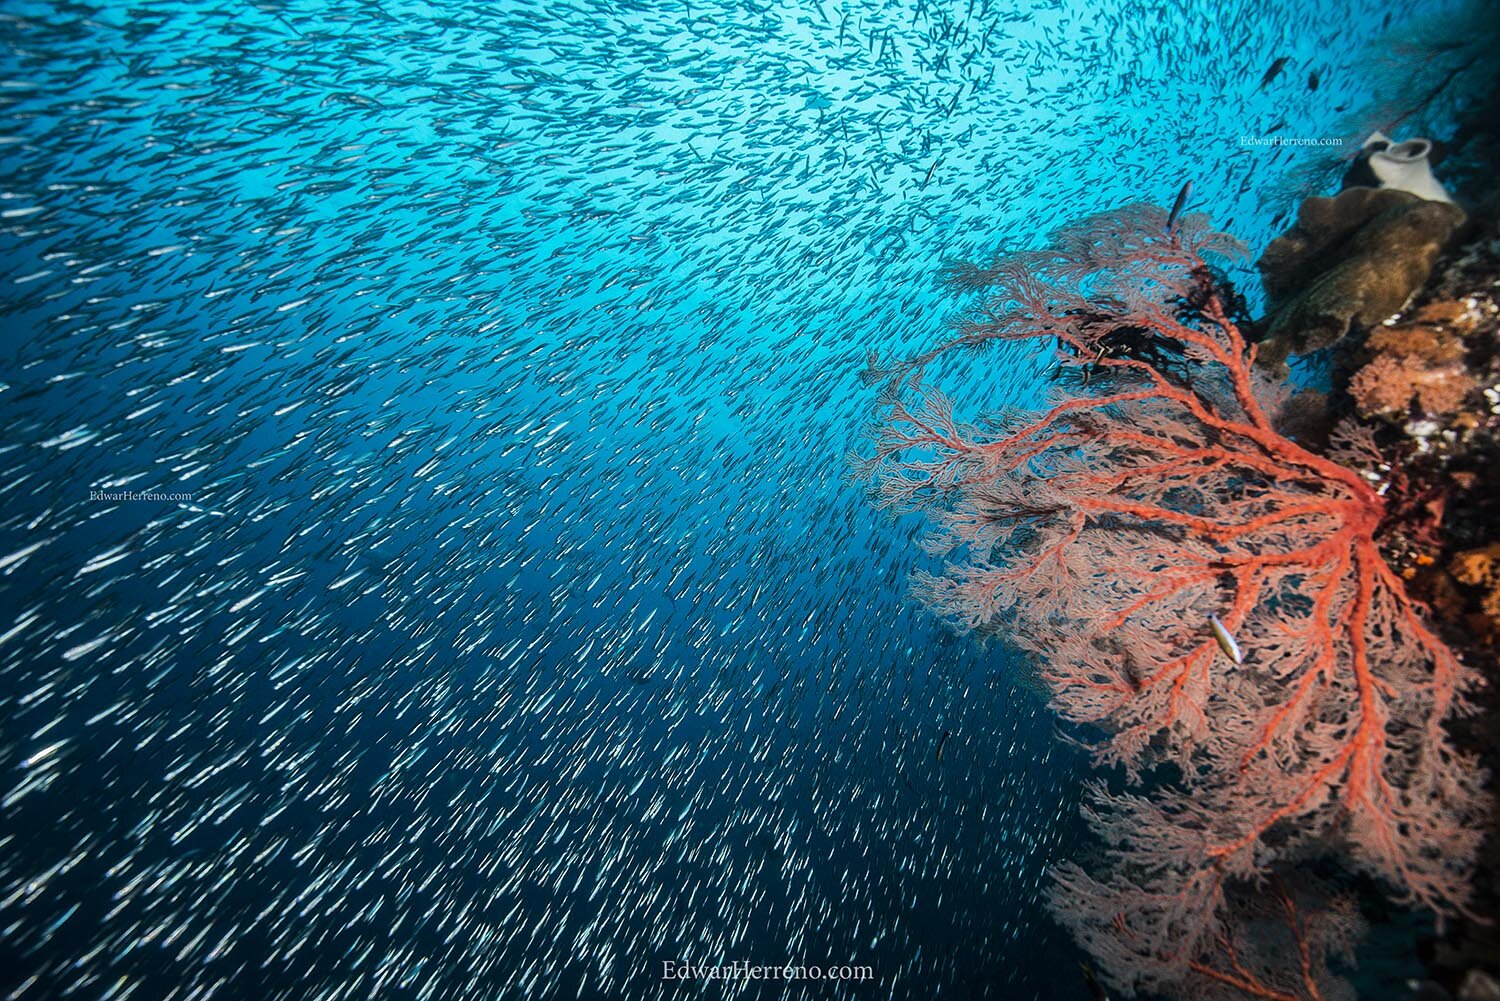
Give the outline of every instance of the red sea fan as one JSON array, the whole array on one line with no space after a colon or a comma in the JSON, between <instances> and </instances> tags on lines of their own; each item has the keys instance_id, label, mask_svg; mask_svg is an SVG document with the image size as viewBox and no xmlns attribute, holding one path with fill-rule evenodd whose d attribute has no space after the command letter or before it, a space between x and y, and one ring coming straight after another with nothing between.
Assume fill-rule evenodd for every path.
<instances>
[{"instance_id":1,"label":"red sea fan","mask_svg":"<svg viewBox=\"0 0 1500 1001\"><path fill-rule=\"evenodd\" d=\"M1098 884L1076 864L1066 863L1055 874L1058 891L1080 910L1063 916L1098 963L1122 989L1142 988L1165 995L1201 1001L1260 998L1276 1001L1355 1001L1351 985L1330 972L1331 960L1348 967L1365 926L1353 899L1318 880L1293 871L1274 871L1258 885L1243 884L1226 896L1185 962L1176 952L1145 948L1144 943L1167 932L1139 924L1140 889L1125 898ZM1157 910L1166 914L1172 907L1165 897Z\"/></svg>"},{"instance_id":2,"label":"red sea fan","mask_svg":"<svg viewBox=\"0 0 1500 1001\"><path fill-rule=\"evenodd\" d=\"M1156 792L1147 797L1100 795L1094 820L1114 846L1103 869L1066 871L1057 891L1059 910L1082 939L1116 943L1102 964L1117 984L1175 982L1214 949L1232 902L1225 890L1260 878L1273 861L1335 852L1387 882L1402 899L1447 915L1463 905L1484 809L1481 771L1451 746L1443 721L1464 710L1475 677L1429 629L1377 549L1384 502L1358 472L1298 445L1275 431L1252 388L1252 350L1230 318L1207 257L1237 250L1198 215L1176 221L1154 206L1135 205L1065 227L1047 247L965 271L969 287L991 286L983 305L948 344L875 374L887 381L873 451L857 461L885 506L923 511L936 525L928 546L950 558L942 573L918 576L916 594L961 629L998 633L1033 653L1058 714L1098 729L1097 762L1122 765L1133 780L1154 769ZM1052 346L1062 379L1048 410L986 427L958 421L951 401L923 381L934 359L999 341Z\"/></svg>"}]
</instances>

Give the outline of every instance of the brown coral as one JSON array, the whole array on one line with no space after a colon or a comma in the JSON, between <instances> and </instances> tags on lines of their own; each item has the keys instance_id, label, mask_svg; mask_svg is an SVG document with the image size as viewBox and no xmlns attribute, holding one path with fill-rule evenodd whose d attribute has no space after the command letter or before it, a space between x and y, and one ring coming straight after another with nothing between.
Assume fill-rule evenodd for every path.
<instances>
[{"instance_id":1,"label":"brown coral","mask_svg":"<svg viewBox=\"0 0 1500 1001\"><path fill-rule=\"evenodd\" d=\"M1303 202L1295 226L1270 244L1258 264L1270 301L1266 337L1260 347L1259 362L1275 371L1283 368L1287 356L1326 347L1340 340L1354 324L1371 328L1399 310L1428 279L1438 255L1466 215L1453 204L1425 200L1395 189L1349 188L1334 198L1310 198Z\"/></svg>"}]
</instances>

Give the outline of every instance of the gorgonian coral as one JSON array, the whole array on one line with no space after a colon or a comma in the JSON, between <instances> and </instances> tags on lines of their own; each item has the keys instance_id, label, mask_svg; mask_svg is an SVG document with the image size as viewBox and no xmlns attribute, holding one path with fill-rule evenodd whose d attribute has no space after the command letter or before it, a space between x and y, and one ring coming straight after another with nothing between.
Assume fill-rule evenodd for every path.
<instances>
[{"instance_id":1,"label":"gorgonian coral","mask_svg":"<svg viewBox=\"0 0 1500 1001\"><path fill-rule=\"evenodd\" d=\"M1235 922L1250 888L1301 860L1331 853L1384 880L1400 898L1444 915L1462 906L1483 812L1482 773L1452 747L1443 721L1464 710L1474 676L1431 631L1376 546L1385 503L1358 471L1283 438L1268 418L1252 384L1253 351L1226 310L1226 294L1207 261L1239 248L1196 215L1173 221L1155 206L1135 205L1064 227L1046 248L951 272L958 287L982 292L982 303L948 342L907 362L871 366L870 377L886 385L871 449L855 461L884 506L926 513L933 525L929 546L950 559L941 573L919 575L916 593L961 629L1000 634L1031 653L1057 713L1094 729L1098 763L1123 765L1136 791L1094 789L1089 814L1106 847L1095 864L1059 866L1053 905L1116 985L1194 994L1205 981L1261 997L1324 997L1329 989L1319 950L1307 953L1281 986L1237 960ZM979 422L961 421L951 400L925 380L931 362L1002 342L1028 342L1051 350L1062 374L1046 410ZM1304 951L1312 949L1306 918L1289 925Z\"/></svg>"}]
</instances>

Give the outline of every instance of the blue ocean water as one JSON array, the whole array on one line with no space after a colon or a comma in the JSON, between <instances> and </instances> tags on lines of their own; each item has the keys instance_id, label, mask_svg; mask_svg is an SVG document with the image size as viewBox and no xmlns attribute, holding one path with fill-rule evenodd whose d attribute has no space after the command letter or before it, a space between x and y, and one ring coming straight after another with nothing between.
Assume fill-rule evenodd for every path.
<instances>
[{"instance_id":1,"label":"blue ocean water","mask_svg":"<svg viewBox=\"0 0 1500 1001\"><path fill-rule=\"evenodd\" d=\"M874 397L858 375L867 353L907 353L928 344L964 304L936 282L943 260L1032 245L1063 220L1141 198L1166 203L1191 179L1194 207L1258 248L1290 205L1276 184L1318 149L1242 144L1268 134L1340 138L1341 111L1373 96L1361 44L1429 8L1415 3L694 3L7 4L1 16L0 251L5 262L0 370L0 936L7 998L672 997L707 988L731 996L1086 997L1073 948L1042 910L1046 867L1075 849L1082 764L1002 647L951 635L905 597L919 525L884 519L845 474ZM869 982L683 984L663 963L868 965ZM1041 371L1018 356L977 377L997 405L1033 399Z\"/></svg>"}]
</instances>

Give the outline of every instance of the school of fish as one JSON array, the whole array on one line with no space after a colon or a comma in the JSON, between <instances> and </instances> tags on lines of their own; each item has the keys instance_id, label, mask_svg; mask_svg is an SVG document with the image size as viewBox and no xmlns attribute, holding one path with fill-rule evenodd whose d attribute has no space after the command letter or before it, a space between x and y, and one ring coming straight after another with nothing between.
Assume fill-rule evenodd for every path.
<instances>
[{"instance_id":1,"label":"school of fish","mask_svg":"<svg viewBox=\"0 0 1500 1001\"><path fill-rule=\"evenodd\" d=\"M1211 18L1122 2L609 2L94 3L16 0L0 17L0 943L0 997L12 999L679 997L662 963L869 964L874 997L1046 997L1083 988L1067 942L1042 911L1047 865L1074 847L1081 763L1001 648L950 635L906 599L918 525L882 519L845 473L873 399L858 373L868 352L905 353L930 342L963 304L935 283L943 259L1032 244L1062 219L1142 197L1168 204L1180 190L1249 239L1270 224L1256 185L1298 154L1236 144L1282 117L1307 128L1358 84L1346 57L1351 26L1380 27L1374 2L1219 4ZM990 399L1032 394L1039 373L1013 358L987 375ZM732 997L813 997L806 982L743 980L714 987Z\"/></svg>"}]
</instances>

